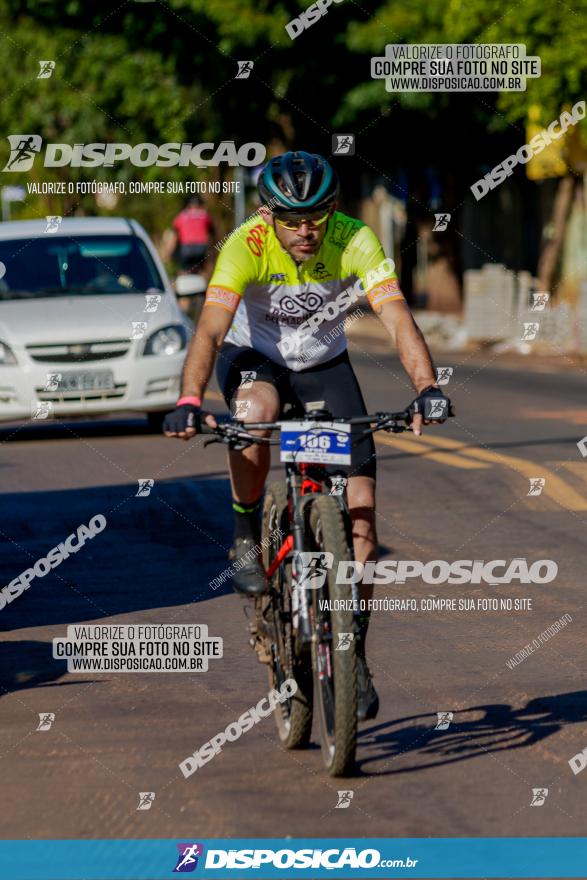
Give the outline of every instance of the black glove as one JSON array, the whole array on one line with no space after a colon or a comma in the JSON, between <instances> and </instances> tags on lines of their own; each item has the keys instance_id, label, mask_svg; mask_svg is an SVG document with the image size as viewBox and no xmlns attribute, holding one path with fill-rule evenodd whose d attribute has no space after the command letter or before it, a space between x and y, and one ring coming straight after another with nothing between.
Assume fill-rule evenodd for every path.
<instances>
[{"instance_id":1,"label":"black glove","mask_svg":"<svg viewBox=\"0 0 587 880\"><path fill-rule=\"evenodd\" d=\"M201 428L201 408L194 405L186 403L176 407L176 409L166 415L163 422L163 431L178 434L184 432L189 428L195 428L196 432L200 432Z\"/></svg>"},{"instance_id":2,"label":"black glove","mask_svg":"<svg viewBox=\"0 0 587 880\"><path fill-rule=\"evenodd\" d=\"M434 386L429 386L422 390L409 406L409 411L412 416L418 413L422 415L424 421L444 421L445 419L454 415L454 409L449 398L444 395L441 389Z\"/></svg>"}]
</instances>

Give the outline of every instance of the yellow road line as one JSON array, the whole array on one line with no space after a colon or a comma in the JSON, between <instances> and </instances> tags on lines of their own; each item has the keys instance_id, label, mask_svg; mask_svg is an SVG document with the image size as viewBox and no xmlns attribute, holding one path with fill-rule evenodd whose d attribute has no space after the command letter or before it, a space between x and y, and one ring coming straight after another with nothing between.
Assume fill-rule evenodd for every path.
<instances>
[{"instance_id":1,"label":"yellow road line","mask_svg":"<svg viewBox=\"0 0 587 880\"><path fill-rule=\"evenodd\" d=\"M428 434L420 437L421 441L434 447L442 447L457 451L461 454L479 461L489 462L507 467L528 479L539 477L545 478L546 482L542 493L564 508L573 511L587 511L587 499L561 478L551 471L542 463L536 463L525 459L486 449L469 446L465 443L448 438L433 437Z\"/></svg>"},{"instance_id":2,"label":"yellow road line","mask_svg":"<svg viewBox=\"0 0 587 880\"><path fill-rule=\"evenodd\" d=\"M471 461L465 458L450 452L436 452L420 445L416 439L410 439L398 436L390 437L383 435L376 436L376 443L394 447L400 451L406 452L439 462L443 464L462 469L485 469L490 466L476 461Z\"/></svg>"},{"instance_id":3,"label":"yellow road line","mask_svg":"<svg viewBox=\"0 0 587 880\"><path fill-rule=\"evenodd\" d=\"M562 466L571 472L576 477L580 478L582 481L587 482L587 462L580 462L560 461L555 464Z\"/></svg>"}]
</instances>

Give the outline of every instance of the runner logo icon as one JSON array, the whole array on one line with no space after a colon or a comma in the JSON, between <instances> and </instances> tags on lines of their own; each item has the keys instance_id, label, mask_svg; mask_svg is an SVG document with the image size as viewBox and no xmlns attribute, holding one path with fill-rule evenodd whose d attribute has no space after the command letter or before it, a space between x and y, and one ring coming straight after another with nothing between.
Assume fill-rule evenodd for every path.
<instances>
[{"instance_id":1,"label":"runner logo icon","mask_svg":"<svg viewBox=\"0 0 587 880\"><path fill-rule=\"evenodd\" d=\"M11 152L10 156L3 170L14 172L29 171L32 167L36 154L39 153L42 145L42 138L38 135L9 135L8 138L10 144Z\"/></svg>"},{"instance_id":2,"label":"runner logo icon","mask_svg":"<svg viewBox=\"0 0 587 880\"><path fill-rule=\"evenodd\" d=\"M533 794L530 806L540 806L544 805L547 795L548 797L549 788L533 788L532 790Z\"/></svg>"},{"instance_id":3,"label":"runner logo icon","mask_svg":"<svg viewBox=\"0 0 587 880\"><path fill-rule=\"evenodd\" d=\"M243 61L238 61L238 71L235 77L237 79L248 79L254 66L254 62L249 60Z\"/></svg>"},{"instance_id":4,"label":"runner logo icon","mask_svg":"<svg viewBox=\"0 0 587 880\"><path fill-rule=\"evenodd\" d=\"M447 229L451 219L451 214L445 213L434 213L435 223L432 231L444 231Z\"/></svg>"},{"instance_id":5,"label":"runner logo icon","mask_svg":"<svg viewBox=\"0 0 587 880\"><path fill-rule=\"evenodd\" d=\"M355 136L352 134L334 134L332 137L332 152L336 155L355 155Z\"/></svg>"},{"instance_id":6,"label":"runner logo icon","mask_svg":"<svg viewBox=\"0 0 587 880\"><path fill-rule=\"evenodd\" d=\"M435 419L446 417L447 402L446 399L430 399L430 405L428 413L426 413L426 418Z\"/></svg>"},{"instance_id":7,"label":"runner logo icon","mask_svg":"<svg viewBox=\"0 0 587 880\"><path fill-rule=\"evenodd\" d=\"M178 855L177 863L173 871L175 873L184 873L193 872L196 868L198 864L198 858L203 855L203 848L202 844L196 843L177 843Z\"/></svg>"},{"instance_id":8,"label":"runner logo icon","mask_svg":"<svg viewBox=\"0 0 587 880\"><path fill-rule=\"evenodd\" d=\"M303 589L320 589L325 583L328 571L333 565L334 557L331 552L313 552L301 552L297 553L297 559L299 576L297 580L297 587Z\"/></svg>"}]
</instances>

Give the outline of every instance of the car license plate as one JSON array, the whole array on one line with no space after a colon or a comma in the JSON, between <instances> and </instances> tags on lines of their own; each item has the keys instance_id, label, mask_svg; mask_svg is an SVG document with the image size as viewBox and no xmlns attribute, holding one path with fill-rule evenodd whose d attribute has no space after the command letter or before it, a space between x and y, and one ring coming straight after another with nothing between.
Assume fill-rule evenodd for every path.
<instances>
[{"instance_id":1,"label":"car license plate","mask_svg":"<svg viewBox=\"0 0 587 880\"><path fill-rule=\"evenodd\" d=\"M300 421L282 423L281 440L281 452L280 461L285 462L331 464L351 465L351 428L349 424L343 423Z\"/></svg>"},{"instance_id":2,"label":"car license plate","mask_svg":"<svg viewBox=\"0 0 587 880\"><path fill-rule=\"evenodd\" d=\"M56 390L61 391L95 391L110 390L114 388L114 378L112 370L102 370L100 371L79 371L62 373L58 381Z\"/></svg>"}]
</instances>

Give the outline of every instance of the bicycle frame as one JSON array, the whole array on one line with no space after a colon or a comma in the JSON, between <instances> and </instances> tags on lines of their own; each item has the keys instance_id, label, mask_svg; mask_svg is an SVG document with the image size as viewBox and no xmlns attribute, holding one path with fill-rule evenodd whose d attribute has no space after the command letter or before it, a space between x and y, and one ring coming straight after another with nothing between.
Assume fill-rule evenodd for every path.
<instances>
[{"instance_id":1,"label":"bicycle frame","mask_svg":"<svg viewBox=\"0 0 587 880\"><path fill-rule=\"evenodd\" d=\"M286 475L290 531L283 541L266 573L269 581L289 554L293 553L293 576L296 581L301 573L297 570L298 554L308 549L305 545L305 524L306 508L323 490L324 482L330 477L323 465L289 461L286 465ZM366 434L381 430L396 433L406 430L410 420L410 412L380 413L347 419L339 418L335 419L323 411L315 411L306 415L308 421L351 424L371 426L362 433ZM250 431L256 430L271 431L281 428L283 421L254 423L234 422L204 432L220 434L224 443L237 444L261 443L271 445L280 444L279 440L251 435ZM302 643L307 644L313 639L310 619L308 591L304 588L298 594L299 627ZM336 498L344 513L348 515L346 492Z\"/></svg>"}]
</instances>

